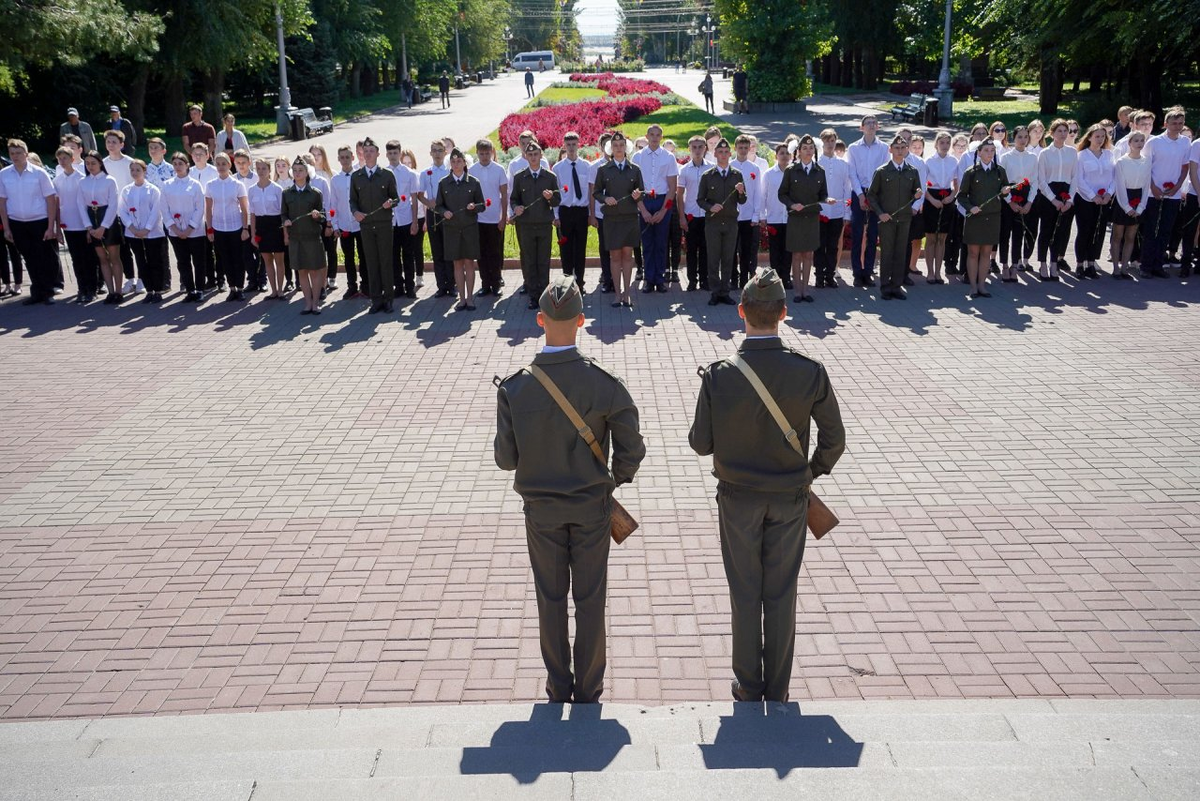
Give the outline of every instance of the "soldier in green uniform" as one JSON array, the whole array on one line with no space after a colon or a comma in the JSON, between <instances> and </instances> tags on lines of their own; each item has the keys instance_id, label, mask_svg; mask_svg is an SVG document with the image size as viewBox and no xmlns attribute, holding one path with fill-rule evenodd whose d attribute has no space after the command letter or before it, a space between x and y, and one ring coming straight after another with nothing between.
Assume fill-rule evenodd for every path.
<instances>
[{"instance_id":1,"label":"soldier in green uniform","mask_svg":"<svg viewBox=\"0 0 1200 801\"><path fill-rule=\"evenodd\" d=\"M560 204L561 196L556 177L552 171L541 168L542 150L537 141L530 141L523 150L529 166L514 175L510 204L512 208L512 219L516 229L523 275L529 298L529 309L539 308L538 298L549 282L554 215L553 208Z\"/></svg>"},{"instance_id":2,"label":"soldier in green uniform","mask_svg":"<svg viewBox=\"0 0 1200 801\"><path fill-rule=\"evenodd\" d=\"M641 245L640 220L638 205L644 193L644 181L640 168L627 158L627 141L621 132L614 132L605 146L612 159L596 169L593 185L593 198L603 206L602 226L604 246L608 250L612 283L618 294L614 307L632 307L630 292L634 276L633 267L633 252Z\"/></svg>"},{"instance_id":3,"label":"soldier in green uniform","mask_svg":"<svg viewBox=\"0 0 1200 801\"><path fill-rule=\"evenodd\" d=\"M699 455L713 455L713 472L718 480L717 503L722 554L730 590L733 648L733 698L742 701L787 701L795 642L797 580L804 550L809 489L814 479L830 472L845 449L845 437L837 401L823 365L782 344L777 327L786 314L784 285L772 268L760 268L743 289L738 313L745 321L746 338L733 359L718 361L702 372L702 384L688 441ZM738 362L752 370L781 409L799 443L799 451L791 444ZM818 443L809 460L809 419L818 424Z\"/></svg>"},{"instance_id":4,"label":"soldier in green uniform","mask_svg":"<svg viewBox=\"0 0 1200 801\"><path fill-rule=\"evenodd\" d=\"M479 181L467 172L465 156L458 148L453 148L450 157L451 172L439 182L434 211L443 219L443 251L447 259L453 262L459 301L455 311L474 311L473 297L476 271L480 248L478 215L484 211L486 199Z\"/></svg>"},{"instance_id":5,"label":"soldier in green uniform","mask_svg":"<svg viewBox=\"0 0 1200 801\"><path fill-rule=\"evenodd\" d=\"M907 299L902 285L907 272L906 253L913 200L924 193L919 174L916 169L905 161L908 154L908 142L897 134L890 143L891 159L874 172L867 196L871 209L877 213L879 220L881 298L886 299Z\"/></svg>"},{"instance_id":6,"label":"soldier in green uniform","mask_svg":"<svg viewBox=\"0 0 1200 801\"><path fill-rule=\"evenodd\" d=\"M573 276L555 275L539 299L538 324L546 330L546 345L528 368L522 369L498 384L498 414L494 453L498 468L516 471L514 487L525 501L527 543L534 575L539 618L541 652L548 672L546 689L551 702L591 703L597 701L602 691L606 660L605 633L605 600L613 489L632 480L645 455L636 406L622 381L576 349L576 333L584 324L582 296ZM534 372L536 367L551 381L584 420L607 458L611 449L611 469L602 463ZM568 591L575 606L574 673L568 631Z\"/></svg>"},{"instance_id":7,"label":"soldier in green uniform","mask_svg":"<svg viewBox=\"0 0 1200 801\"><path fill-rule=\"evenodd\" d=\"M395 176L390 170L377 166L379 150L377 145L369 136L363 140L362 150L364 165L352 174L350 182L349 205L354 218L360 223L362 253L372 297L371 313L382 311L391 312L394 293L392 263L392 216L388 211L399 201Z\"/></svg>"},{"instance_id":8,"label":"soldier in green uniform","mask_svg":"<svg viewBox=\"0 0 1200 801\"><path fill-rule=\"evenodd\" d=\"M792 255L792 280L796 293L793 302L813 302L813 296L807 293L814 252L820 247L820 219L823 213L822 204L828 204L830 200L825 171L816 161L816 143L810 135L806 134L799 139L796 147L797 157L785 170L778 189L778 199L788 211L786 248Z\"/></svg>"},{"instance_id":9,"label":"soldier in green uniform","mask_svg":"<svg viewBox=\"0 0 1200 801\"><path fill-rule=\"evenodd\" d=\"M738 233L738 206L748 201L742 173L729 165L731 149L727 140L721 137L713 152L718 164L701 176L696 202L705 212L705 234L711 295L707 305L735 304L730 295L730 286L734 270Z\"/></svg>"},{"instance_id":10,"label":"soldier in green uniform","mask_svg":"<svg viewBox=\"0 0 1200 801\"><path fill-rule=\"evenodd\" d=\"M966 270L972 297L991 297L987 286L993 246L1000 240L1002 198L1012 192L1005 169L995 161L995 143L991 140L985 140L976 151L976 163L965 171L957 199L958 204L966 214L963 227L963 238L968 250Z\"/></svg>"}]
</instances>

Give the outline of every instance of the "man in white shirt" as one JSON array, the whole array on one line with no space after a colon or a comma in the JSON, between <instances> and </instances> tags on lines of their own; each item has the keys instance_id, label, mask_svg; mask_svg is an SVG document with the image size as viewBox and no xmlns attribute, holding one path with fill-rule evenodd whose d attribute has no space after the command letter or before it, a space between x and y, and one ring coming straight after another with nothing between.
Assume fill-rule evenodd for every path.
<instances>
[{"instance_id":1,"label":"man in white shirt","mask_svg":"<svg viewBox=\"0 0 1200 801\"><path fill-rule=\"evenodd\" d=\"M673 155L661 146L663 134L661 126L654 124L647 128L647 146L632 157L632 161L641 169L646 194L637 202L642 219L642 239L644 282L642 292L666 292L669 223L668 217L674 205L673 199L677 190L678 165Z\"/></svg>"},{"instance_id":2,"label":"man in white shirt","mask_svg":"<svg viewBox=\"0 0 1200 801\"><path fill-rule=\"evenodd\" d=\"M561 204L555 208L555 225L558 230L560 258L563 274L574 276L580 290L584 290L584 278L590 209L592 201L592 166L579 156L580 136L572 130L564 136L564 156L553 168L558 184L563 188Z\"/></svg>"},{"instance_id":3,"label":"man in white shirt","mask_svg":"<svg viewBox=\"0 0 1200 801\"><path fill-rule=\"evenodd\" d=\"M869 115L862 118L860 126L862 137L848 146L845 156L849 165L854 193L851 199L851 260L855 285L861 287L874 287L874 273L879 222L876 210L870 210L866 195L875 171L889 160L889 148L876 138L879 124L875 116Z\"/></svg>"},{"instance_id":4,"label":"man in white shirt","mask_svg":"<svg viewBox=\"0 0 1200 801\"><path fill-rule=\"evenodd\" d=\"M125 134L117 129L105 132L104 143L108 154L103 160L106 172L116 180L118 187L118 193L133 182L130 172L131 158L123 153ZM122 288L123 295L144 291L144 285L140 279L134 280L135 273L132 249L127 239L123 235L120 250L123 273L126 279ZM113 224L123 230L123 225L118 218Z\"/></svg>"},{"instance_id":5,"label":"man in white shirt","mask_svg":"<svg viewBox=\"0 0 1200 801\"><path fill-rule=\"evenodd\" d=\"M741 289L757 269L760 236L759 223L765 213L765 181L762 170L754 160L753 141L748 135L742 134L735 139L737 157L729 163L742 174L747 194L747 202L739 206L738 217L737 271L734 277L737 289Z\"/></svg>"},{"instance_id":6,"label":"man in white shirt","mask_svg":"<svg viewBox=\"0 0 1200 801\"><path fill-rule=\"evenodd\" d=\"M1197 262L1195 241L1200 218L1200 199L1198 199L1198 187L1200 187L1200 137L1196 137L1189 148L1187 194L1182 210L1184 222L1183 229L1183 250L1180 277L1184 279L1200 268L1200 263Z\"/></svg>"},{"instance_id":7,"label":"man in white shirt","mask_svg":"<svg viewBox=\"0 0 1200 801\"><path fill-rule=\"evenodd\" d=\"M508 181L505 169L494 161L494 147L489 139L484 138L477 141L476 147L478 161L468 168L468 173L479 181L485 198L484 210L477 214L480 246L479 264L481 281L481 288L476 296L500 296L501 274L503 266L503 242L504 230L507 223L508 195Z\"/></svg>"},{"instance_id":8,"label":"man in white shirt","mask_svg":"<svg viewBox=\"0 0 1200 801\"><path fill-rule=\"evenodd\" d=\"M30 280L30 296L23 305L52 304L57 273L56 245L57 196L49 175L46 171L28 162L28 148L21 139L8 139L8 157L12 163L0 171L0 220L6 241L14 244L25 261Z\"/></svg>"},{"instance_id":9,"label":"man in white shirt","mask_svg":"<svg viewBox=\"0 0 1200 801\"><path fill-rule=\"evenodd\" d=\"M845 222L849 214L849 207L853 204L854 184L850 176L850 167L847 161L836 156L837 132L828 127L821 132L822 152L819 163L825 172L827 188L830 197L836 201L833 205L823 205L819 223L821 232L820 246L814 255L815 283L816 288L837 288L836 275Z\"/></svg>"},{"instance_id":10,"label":"man in white shirt","mask_svg":"<svg viewBox=\"0 0 1200 801\"><path fill-rule=\"evenodd\" d=\"M1188 173L1190 141L1181 134L1185 123L1185 110L1177 106L1167 110L1164 116L1165 132L1149 139L1142 153L1149 159L1151 172L1151 196L1147 203L1141 230L1150 234L1143 234L1142 263L1143 274L1149 277L1167 278L1164 259L1173 226L1180 211L1183 186Z\"/></svg>"},{"instance_id":11,"label":"man in white shirt","mask_svg":"<svg viewBox=\"0 0 1200 801\"><path fill-rule=\"evenodd\" d=\"M366 265L363 257L361 226L351 212L349 200L354 154L350 147L343 145L337 150L337 160L341 169L330 178L330 196L325 203L330 216L335 239L339 241L344 259L347 284L344 299L370 297L366 291L367 283ZM393 231L393 250L396 245L395 231ZM390 163L392 155L389 150L388 157ZM398 151L395 158L398 164L399 158Z\"/></svg>"},{"instance_id":12,"label":"man in white shirt","mask_svg":"<svg viewBox=\"0 0 1200 801\"><path fill-rule=\"evenodd\" d=\"M689 142L690 161L680 169L677 181L677 194L675 206L680 220L680 225L686 233L686 267L688 280L687 291L708 290L707 251L704 232L705 214L697 203L700 179L710 168L707 143L702 136L692 136Z\"/></svg>"},{"instance_id":13,"label":"man in white shirt","mask_svg":"<svg viewBox=\"0 0 1200 801\"><path fill-rule=\"evenodd\" d=\"M219 177L215 166L209 163L210 153L208 145L201 141L189 146L193 164L188 173L206 190L208 183ZM205 237L203 241L203 274L205 278L203 285L196 288L200 290L214 290L222 293L225 288L225 278L216 268L214 244ZM292 283L290 279L284 291L291 291Z\"/></svg>"},{"instance_id":14,"label":"man in white shirt","mask_svg":"<svg viewBox=\"0 0 1200 801\"><path fill-rule=\"evenodd\" d=\"M392 253L393 281L397 298L402 295L408 299L415 299L417 286L416 269L423 259L423 239L420 235L419 201L417 197L421 184L418 173L401 161L403 150L401 141L393 139L386 142L385 151L389 170L394 174L397 186L398 202L393 211L392 222L393 238ZM369 294L364 273L361 294Z\"/></svg>"},{"instance_id":15,"label":"man in white shirt","mask_svg":"<svg viewBox=\"0 0 1200 801\"><path fill-rule=\"evenodd\" d=\"M444 258L443 231L436 214L427 213L427 222L430 246L437 288L434 298L457 296L457 287L452 263ZM419 174L420 183L417 197L430 213L435 208L439 182L451 172L445 163L446 151L444 143L440 140L433 140L430 147L431 165Z\"/></svg>"}]
</instances>

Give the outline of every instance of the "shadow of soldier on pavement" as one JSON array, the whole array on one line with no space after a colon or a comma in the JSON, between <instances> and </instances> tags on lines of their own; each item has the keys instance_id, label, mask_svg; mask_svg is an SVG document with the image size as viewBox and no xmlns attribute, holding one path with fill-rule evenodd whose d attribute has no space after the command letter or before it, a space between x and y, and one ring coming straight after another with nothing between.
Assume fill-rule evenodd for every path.
<instances>
[{"instance_id":1,"label":"shadow of soldier on pavement","mask_svg":"<svg viewBox=\"0 0 1200 801\"><path fill-rule=\"evenodd\" d=\"M802 715L798 704L735 702L732 716L723 716L713 743L699 745L707 769L773 769L781 779L797 768L857 767L864 745L851 739L831 715Z\"/></svg>"},{"instance_id":2,"label":"shadow of soldier on pavement","mask_svg":"<svg viewBox=\"0 0 1200 801\"><path fill-rule=\"evenodd\" d=\"M602 704L570 705L547 703L534 706L528 722L504 722L495 732L488 747L465 747L459 769L462 775L485 774L510 774L522 784L534 783L542 773L599 772L606 768L623 748L632 742L628 730L616 719L601 719ZM566 709L570 710L566 720L561 716Z\"/></svg>"}]
</instances>

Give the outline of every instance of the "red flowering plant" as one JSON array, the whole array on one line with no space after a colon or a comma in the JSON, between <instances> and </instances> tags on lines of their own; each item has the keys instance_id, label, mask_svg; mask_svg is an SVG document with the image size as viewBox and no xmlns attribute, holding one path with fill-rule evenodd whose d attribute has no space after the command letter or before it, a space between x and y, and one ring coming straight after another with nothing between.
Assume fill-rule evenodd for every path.
<instances>
[{"instance_id":1,"label":"red flowering plant","mask_svg":"<svg viewBox=\"0 0 1200 801\"><path fill-rule=\"evenodd\" d=\"M556 146L561 143L566 132L574 130L579 133L582 145L595 145L603 133L661 108L663 103L656 97L638 96L612 100L596 100L537 108L508 115L501 122L499 129L501 147L506 150L518 146L520 134L526 129L531 130L542 144Z\"/></svg>"}]
</instances>

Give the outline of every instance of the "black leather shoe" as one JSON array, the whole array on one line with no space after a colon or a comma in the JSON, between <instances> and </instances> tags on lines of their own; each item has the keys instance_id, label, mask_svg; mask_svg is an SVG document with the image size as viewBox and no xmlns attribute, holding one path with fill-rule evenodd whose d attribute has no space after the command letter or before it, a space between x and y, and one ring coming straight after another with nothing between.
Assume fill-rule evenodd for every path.
<instances>
[{"instance_id":1,"label":"black leather shoe","mask_svg":"<svg viewBox=\"0 0 1200 801\"><path fill-rule=\"evenodd\" d=\"M393 303L390 299L384 303L383 310L386 313L393 313L394 309Z\"/></svg>"},{"instance_id":2,"label":"black leather shoe","mask_svg":"<svg viewBox=\"0 0 1200 801\"><path fill-rule=\"evenodd\" d=\"M711 297L707 302L709 306L716 306L720 304L720 300L715 297Z\"/></svg>"}]
</instances>

